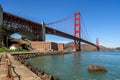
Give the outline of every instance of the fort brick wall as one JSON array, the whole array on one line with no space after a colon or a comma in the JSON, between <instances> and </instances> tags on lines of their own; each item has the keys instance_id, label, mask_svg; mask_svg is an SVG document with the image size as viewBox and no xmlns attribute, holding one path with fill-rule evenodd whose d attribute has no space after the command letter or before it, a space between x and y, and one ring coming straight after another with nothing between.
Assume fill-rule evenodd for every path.
<instances>
[{"instance_id":1,"label":"fort brick wall","mask_svg":"<svg viewBox=\"0 0 120 80\"><path fill-rule=\"evenodd\" d=\"M58 44L53 42L49 42L39 41L31 41L31 47L36 50L41 51L45 51L45 50L49 51L54 50L63 50L64 48L63 44Z\"/></svg>"},{"instance_id":2,"label":"fort brick wall","mask_svg":"<svg viewBox=\"0 0 120 80\"><path fill-rule=\"evenodd\" d=\"M59 51L64 50L64 44L60 43L59 42L57 46Z\"/></svg>"}]
</instances>

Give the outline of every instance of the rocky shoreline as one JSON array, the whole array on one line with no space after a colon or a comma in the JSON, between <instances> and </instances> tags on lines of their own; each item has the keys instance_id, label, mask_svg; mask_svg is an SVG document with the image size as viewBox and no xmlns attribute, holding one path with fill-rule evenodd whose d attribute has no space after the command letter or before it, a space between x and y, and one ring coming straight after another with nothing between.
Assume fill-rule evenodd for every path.
<instances>
[{"instance_id":1,"label":"rocky shoreline","mask_svg":"<svg viewBox=\"0 0 120 80\"><path fill-rule=\"evenodd\" d=\"M62 51L56 51L52 52L43 52L29 53L31 52L27 53L18 53L20 54L16 53L10 55L14 56L15 59L19 61L23 64L29 69L36 74L36 75L44 80L60 80L58 78L50 74L45 72L42 70L40 70L32 66L33 65L29 62L25 60L27 59L41 56L55 55L61 55L68 54L68 52Z\"/></svg>"}]
</instances>

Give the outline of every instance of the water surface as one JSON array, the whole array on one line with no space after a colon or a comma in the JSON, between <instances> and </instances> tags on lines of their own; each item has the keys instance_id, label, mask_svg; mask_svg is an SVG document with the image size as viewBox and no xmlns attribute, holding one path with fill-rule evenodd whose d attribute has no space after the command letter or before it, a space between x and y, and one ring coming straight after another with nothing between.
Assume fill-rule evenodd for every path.
<instances>
[{"instance_id":1,"label":"water surface","mask_svg":"<svg viewBox=\"0 0 120 80\"><path fill-rule=\"evenodd\" d=\"M32 58L28 60L33 66L46 72L58 77L61 80L120 80L120 52L114 51L102 51L98 52L96 51L94 52L78 52L65 55L46 56L39 57L35 58ZM98 65L106 67L108 71L107 73L92 73L88 72L88 66L92 64L94 65Z\"/></svg>"}]
</instances>

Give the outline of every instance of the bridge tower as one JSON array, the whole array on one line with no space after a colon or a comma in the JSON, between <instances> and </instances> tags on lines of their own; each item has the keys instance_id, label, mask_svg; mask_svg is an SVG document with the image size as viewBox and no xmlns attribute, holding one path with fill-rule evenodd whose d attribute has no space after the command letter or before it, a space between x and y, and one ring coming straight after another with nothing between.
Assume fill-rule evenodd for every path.
<instances>
[{"instance_id":1,"label":"bridge tower","mask_svg":"<svg viewBox=\"0 0 120 80\"><path fill-rule=\"evenodd\" d=\"M80 23L80 12L75 12L74 15L74 37L76 37L80 38L81 37L80 32L81 34L80 28L81 24ZM76 40L74 40L74 50L77 51L81 51L81 45L80 41Z\"/></svg>"},{"instance_id":2,"label":"bridge tower","mask_svg":"<svg viewBox=\"0 0 120 80\"><path fill-rule=\"evenodd\" d=\"M96 39L97 51L101 50L100 49L99 44L99 38L96 38Z\"/></svg>"},{"instance_id":3,"label":"bridge tower","mask_svg":"<svg viewBox=\"0 0 120 80\"><path fill-rule=\"evenodd\" d=\"M2 25L3 21L3 9L1 5L0 6L0 25Z\"/></svg>"},{"instance_id":4,"label":"bridge tower","mask_svg":"<svg viewBox=\"0 0 120 80\"><path fill-rule=\"evenodd\" d=\"M96 38L96 45L99 46L99 38Z\"/></svg>"}]
</instances>

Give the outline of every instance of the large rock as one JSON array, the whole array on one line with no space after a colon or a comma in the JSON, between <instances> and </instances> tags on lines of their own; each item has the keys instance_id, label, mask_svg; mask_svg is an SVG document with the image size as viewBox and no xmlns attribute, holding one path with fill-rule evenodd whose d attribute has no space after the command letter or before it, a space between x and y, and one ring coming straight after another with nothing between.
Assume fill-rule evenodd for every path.
<instances>
[{"instance_id":1,"label":"large rock","mask_svg":"<svg viewBox=\"0 0 120 80\"><path fill-rule=\"evenodd\" d=\"M102 66L91 65L88 67L88 71L93 72L107 72L106 68Z\"/></svg>"}]
</instances>

